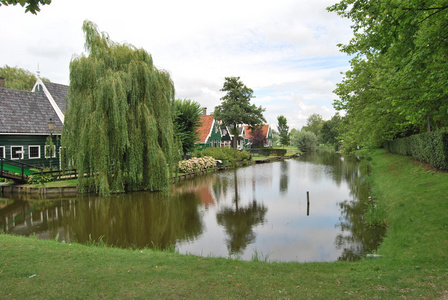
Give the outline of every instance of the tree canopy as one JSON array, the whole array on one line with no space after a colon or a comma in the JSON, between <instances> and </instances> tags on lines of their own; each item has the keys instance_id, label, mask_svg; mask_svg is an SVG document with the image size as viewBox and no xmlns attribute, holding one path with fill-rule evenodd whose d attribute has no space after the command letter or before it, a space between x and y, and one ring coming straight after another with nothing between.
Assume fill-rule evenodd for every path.
<instances>
[{"instance_id":1,"label":"tree canopy","mask_svg":"<svg viewBox=\"0 0 448 300\"><path fill-rule=\"evenodd\" d=\"M175 99L175 112L174 121L176 129L176 133L181 142L182 146L182 150L185 157L187 152L193 148L195 143L198 139L198 128L200 125L200 120L202 113L201 107L199 103L188 99L180 100L182 99Z\"/></svg>"},{"instance_id":2,"label":"tree canopy","mask_svg":"<svg viewBox=\"0 0 448 300\"><path fill-rule=\"evenodd\" d=\"M16 67L12 67L5 65L4 67L0 67L0 76L5 78L5 88L27 91L31 91L33 87L36 82L37 78L33 73L27 70L20 68ZM42 78L43 81L49 81L48 79Z\"/></svg>"},{"instance_id":3,"label":"tree canopy","mask_svg":"<svg viewBox=\"0 0 448 300\"><path fill-rule=\"evenodd\" d=\"M351 67L335 91L340 98L334 102L337 109L346 111L346 126L348 130L344 136L344 141L354 145L377 146L385 140L442 127L448 125L448 87L445 83L448 73L448 66L445 61L448 48L448 5L440 0L411 0L407 1L393 0L366 1L362 0L343 0L328 9L344 17L349 18L353 23L352 28L355 35L347 45L340 45L342 51L352 56Z\"/></svg>"},{"instance_id":4,"label":"tree canopy","mask_svg":"<svg viewBox=\"0 0 448 300\"><path fill-rule=\"evenodd\" d=\"M233 148L236 149L237 139L239 134L238 129L243 123L252 127L256 127L261 125L266 121L263 115L265 109L260 106L257 107L255 104L250 104L250 101L253 96L253 90L247 87L240 79L240 77L225 77L225 81L222 90L227 94L221 98L221 105L215 107L215 118L223 121L225 125L229 126L232 131L233 137Z\"/></svg>"},{"instance_id":5,"label":"tree canopy","mask_svg":"<svg viewBox=\"0 0 448 300\"><path fill-rule=\"evenodd\" d=\"M290 140L289 127L287 124L287 118L282 115L281 115L277 117L278 123L277 128L279 132L280 138L280 143L283 145L289 145Z\"/></svg>"},{"instance_id":6,"label":"tree canopy","mask_svg":"<svg viewBox=\"0 0 448 300\"><path fill-rule=\"evenodd\" d=\"M320 136L320 134L324 121L321 115L316 113L314 113L307 118L307 125L302 127L302 131L306 131L314 133L314 134L318 139Z\"/></svg>"},{"instance_id":7,"label":"tree canopy","mask_svg":"<svg viewBox=\"0 0 448 300\"><path fill-rule=\"evenodd\" d=\"M127 190L161 190L167 187L170 181L169 175L177 158L176 154L178 150L175 138L173 121L174 107L174 86L168 73L157 69L153 64L152 56L144 50L125 44L119 44L111 41L106 33L100 33L94 23L85 20L83 27L86 40L85 47L89 54L73 58L70 64L69 106L66 116L62 141L67 150L68 160L72 162L80 175L79 184L81 188L85 185L84 174L90 174L96 191L102 194Z\"/></svg>"},{"instance_id":8,"label":"tree canopy","mask_svg":"<svg viewBox=\"0 0 448 300\"><path fill-rule=\"evenodd\" d=\"M23 7L26 7L25 12L30 12L33 14L38 14L36 13L40 11L40 9L39 5L49 5L51 2L51 0L0 0L0 6L3 5L7 6L10 5L14 5L19 4Z\"/></svg>"}]
</instances>

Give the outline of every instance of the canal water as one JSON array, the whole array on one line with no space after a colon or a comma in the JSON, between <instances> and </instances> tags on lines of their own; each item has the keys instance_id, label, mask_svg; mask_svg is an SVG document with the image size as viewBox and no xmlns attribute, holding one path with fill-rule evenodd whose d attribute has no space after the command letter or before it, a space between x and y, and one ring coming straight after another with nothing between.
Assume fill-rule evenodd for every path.
<instances>
[{"instance_id":1,"label":"canal water","mask_svg":"<svg viewBox=\"0 0 448 300\"><path fill-rule=\"evenodd\" d=\"M367 227L362 217L368 205L369 187L363 169L356 160L347 159L333 152L319 152L288 160L254 165L233 170L217 172L175 184L169 193L138 192L102 197L91 195L80 195L69 199L21 200L9 195L0 197L0 231L27 236L33 235L43 239L57 239L62 242L88 243L100 240L109 245L127 248L139 248L174 249L180 253L205 256L238 258L243 260L292 261L305 262L318 261L355 260L375 250L384 235L384 229Z\"/></svg>"}]
</instances>

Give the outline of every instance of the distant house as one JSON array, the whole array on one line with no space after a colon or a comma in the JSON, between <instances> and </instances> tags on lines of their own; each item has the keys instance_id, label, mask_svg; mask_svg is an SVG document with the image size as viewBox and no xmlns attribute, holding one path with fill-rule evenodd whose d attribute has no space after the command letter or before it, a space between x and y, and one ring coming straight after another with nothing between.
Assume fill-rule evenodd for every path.
<instances>
[{"instance_id":1,"label":"distant house","mask_svg":"<svg viewBox=\"0 0 448 300\"><path fill-rule=\"evenodd\" d=\"M40 167L49 167L51 163L53 167L59 167L60 161L60 138L63 124L66 105L66 97L68 90L68 86L47 82L43 82L38 78L32 91L23 91L4 88L4 78L0 78L0 157L23 162ZM53 147L49 144L50 136L53 142Z\"/></svg>"},{"instance_id":2,"label":"distant house","mask_svg":"<svg viewBox=\"0 0 448 300\"><path fill-rule=\"evenodd\" d=\"M226 125L225 129L222 129L222 147L228 147L232 148L233 146L233 140L234 134L232 134L232 130L227 126ZM239 126L238 129L237 145L237 149L242 150L244 149L244 145L245 127L243 126Z\"/></svg>"},{"instance_id":3,"label":"distant house","mask_svg":"<svg viewBox=\"0 0 448 300\"><path fill-rule=\"evenodd\" d=\"M205 107L202 114L200 121L200 126L198 129L198 140L195 144L197 149L202 150L208 147L221 147L221 141L222 135L220 126L218 121L214 117L213 115L208 115Z\"/></svg>"},{"instance_id":4,"label":"distant house","mask_svg":"<svg viewBox=\"0 0 448 300\"><path fill-rule=\"evenodd\" d=\"M255 146L259 147L272 148L273 144L273 140L272 131L270 125L264 125L260 127L252 129L247 125L243 127L245 128L244 132L245 134L244 137L244 142L247 147Z\"/></svg>"}]
</instances>

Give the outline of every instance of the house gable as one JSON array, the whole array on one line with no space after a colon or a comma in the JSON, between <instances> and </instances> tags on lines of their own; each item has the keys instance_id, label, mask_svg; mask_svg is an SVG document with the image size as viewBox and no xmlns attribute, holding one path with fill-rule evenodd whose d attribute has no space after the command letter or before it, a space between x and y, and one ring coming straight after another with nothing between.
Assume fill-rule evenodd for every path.
<instances>
[{"instance_id":1,"label":"house gable","mask_svg":"<svg viewBox=\"0 0 448 300\"><path fill-rule=\"evenodd\" d=\"M38 78L33 88L33 92L39 93L43 92L52 106L60 121L64 124L64 115L66 106L65 99L68 92L68 86L61 85L48 82L44 83L40 78Z\"/></svg>"},{"instance_id":2,"label":"house gable","mask_svg":"<svg viewBox=\"0 0 448 300\"><path fill-rule=\"evenodd\" d=\"M202 115L200 121L200 126L198 129L198 135L199 137L197 142L195 143L206 145L204 144L209 144L211 140L216 141L221 140L221 136L222 137L220 128L218 122L215 120L213 115Z\"/></svg>"}]
</instances>

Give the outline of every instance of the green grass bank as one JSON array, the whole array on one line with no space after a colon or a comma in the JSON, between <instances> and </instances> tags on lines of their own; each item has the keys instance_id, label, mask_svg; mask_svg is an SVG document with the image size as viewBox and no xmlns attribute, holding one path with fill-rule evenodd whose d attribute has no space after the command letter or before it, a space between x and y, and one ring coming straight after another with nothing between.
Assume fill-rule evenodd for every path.
<instances>
[{"instance_id":1,"label":"green grass bank","mask_svg":"<svg viewBox=\"0 0 448 300\"><path fill-rule=\"evenodd\" d=\"M194 256L148 250L129 250L110 248L104 245L94 246L71 244L0 234L0 299L104 298L111 299L135 298L194 299L232 299L237 298L260 299L384 299L398 298L411 299L448 299L448 174L431 171L407 157L388 154L383 151L376 151L372 156L372 181L376 208L370 211L370 215L385 216L388 227L387 235L376 253L383 257L365 259L359 262L307 263L268 263L260 261L250 262L220 258Z\"/></svg>"}]
</instances>

